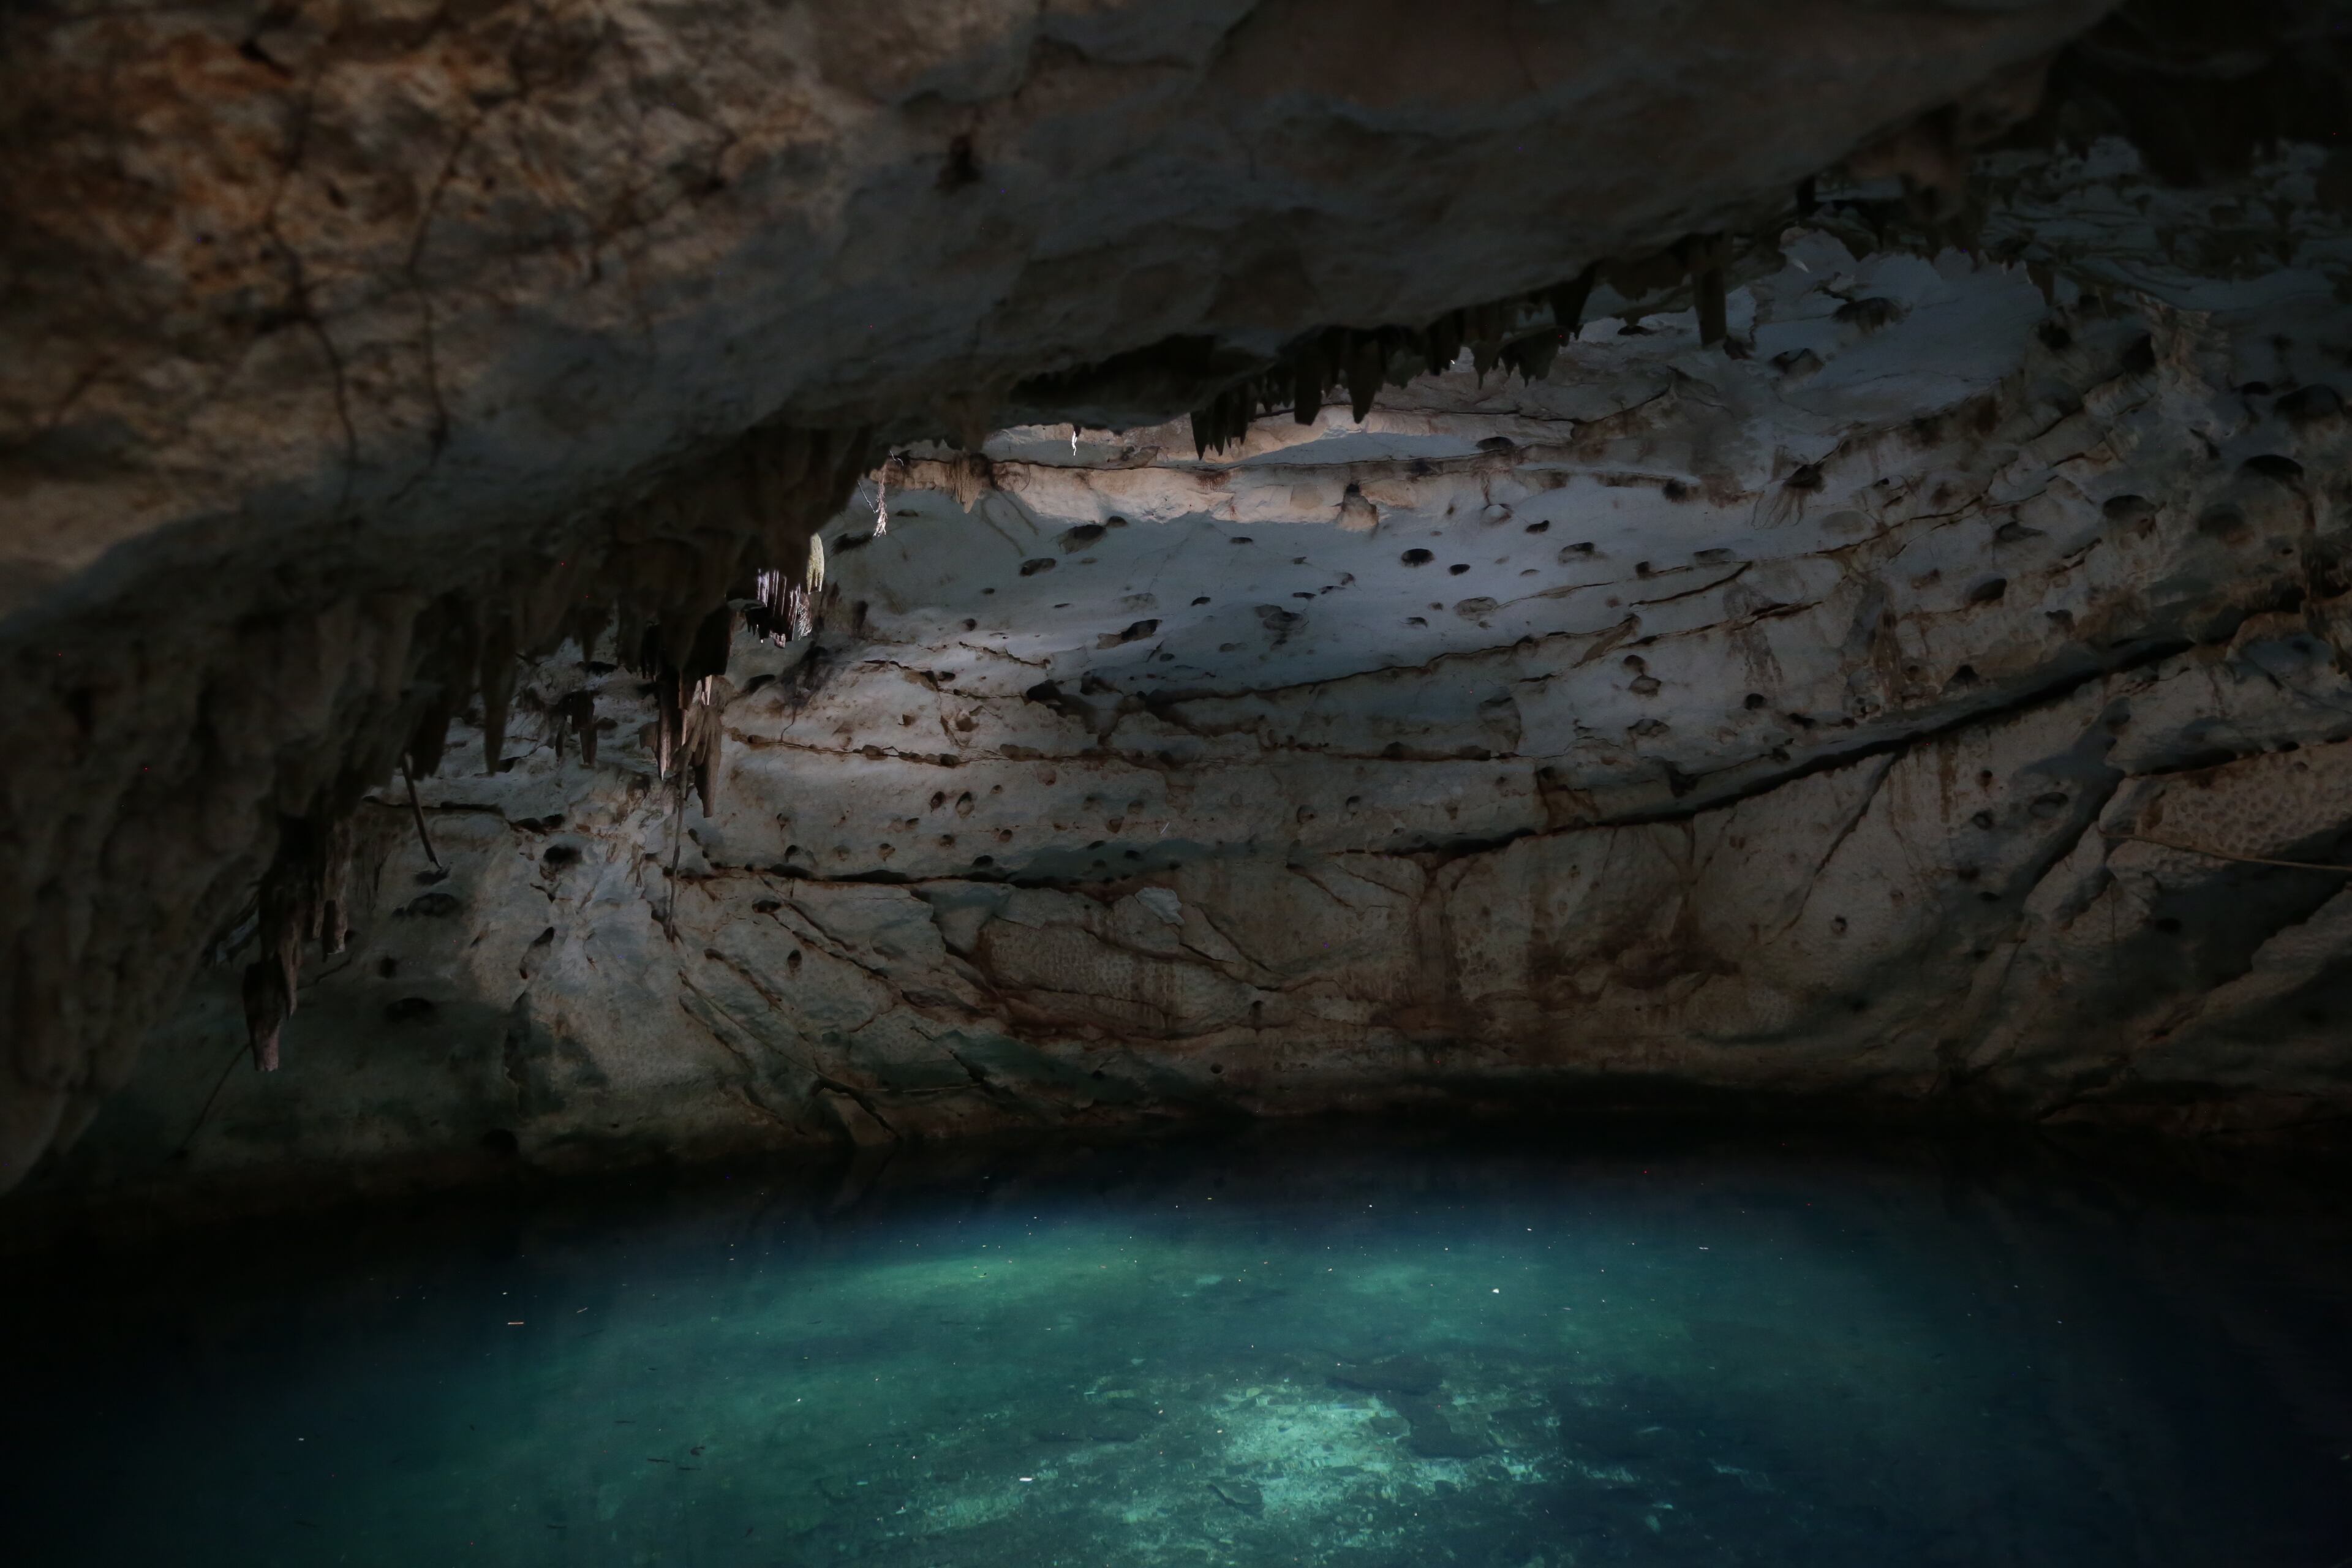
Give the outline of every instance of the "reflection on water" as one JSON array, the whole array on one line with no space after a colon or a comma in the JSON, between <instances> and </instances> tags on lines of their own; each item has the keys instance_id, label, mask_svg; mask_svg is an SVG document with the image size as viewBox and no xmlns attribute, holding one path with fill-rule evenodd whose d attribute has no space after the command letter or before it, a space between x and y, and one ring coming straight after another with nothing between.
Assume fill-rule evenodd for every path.
<instances>
[{"instance_id":1,"label":"reflection on water","mask_svg":"<svg viewBox=\"0 0 2352 1568\"><path fill-rule=\"evenodd\" d=\"M680 1194L499 1200L404 1222L248 1227L195 1248L14 1271L0 1425L10 1557L24 1563L1104 1564L2336 1564L2352 1556L2352 1225L2324 1188L2191 1185L2169 1172L1921 1148L1874 1155L1674 1146L1637 1136L1607 1152L1432 1146L1377 1154L1328 1139L898 1161L834 1187L747 1173Z\"/></svg>"}]
</instances>

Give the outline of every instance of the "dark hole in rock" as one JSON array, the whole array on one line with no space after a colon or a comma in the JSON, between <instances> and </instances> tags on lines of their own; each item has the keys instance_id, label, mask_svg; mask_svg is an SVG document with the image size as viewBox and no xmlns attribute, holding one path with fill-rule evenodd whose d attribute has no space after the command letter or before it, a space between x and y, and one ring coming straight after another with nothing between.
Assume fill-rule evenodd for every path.
<instances>
[{"instance_id":1,"label":"dark hole in rock","mask_svg":"<svg viewBox=\"0 0 2352 1568\"><path fill-rule=\"evenodd\" d=\"M1433 559L1433 552L1420 547L1404 551L1399 558L1404 565L1417 567L1427 563Z\"/></svg>"},{"instance_id":2,"label":"dark hole in rock","mask_svg":"<svg viewBox=\"0 0 2352 1568\"><path fill-rule=\"evenodd\" d=\"M1454 563L1448 567L1449 574L1460 575L1467 573L1471 569L1467 563Z\"/></svg>"},{"instance_id":3,"label":"dark hole in rock","mask_svg":"<svg viewBox=\"0 0 2352 1568\"><path fill-rule=\"evenodd\" d=\"M1744 697L1743 705L1745 709L1751 711L1759 710L1767 706L1768 700L1764 694L1752 692Z\"/></svg>"},{"instance_id":4,"label":"dark hole in rock","mask_svg":"<svg viewBox=\"0 0 2352 1568\"><path fill-rule=\"evenodd\" d=\"M2158 918L2153 923L2156 930L2165 934L2177 934L2182 930L2182 923L2178 918L2168 916Z\"/></svg>"},{"instance_id":5,"label":"dark hole in rock","mask_svg":"<svg viewBox=\"0 0 2352 1568\"><path fill-rule=\"evenodd\" d=\"M1853 325L1865 331L1874 331L1895 321L1902 313L1901 307L1894 300L1882 297L1866 297L1847 301L1840 306L1834 313L1836 321L1843 324Z\"/></svg>"},{"instance_id":6,"label":"dark hole in rock","mask_svg":"<svg viewBox=\"0 0 2352 1568\"><path fill-rule=\"evenodd\" d=\"M2242 466L2242 471L2284 482L2291 482L2301 479L2305 471L2302 464L2294 458L2279 454L2259 454L2246 459Z\"/></svg>"},{"instance_id":7,"label":"dark hole in rock","mask_svg":"<svg viewBox=\"0 0 2352 1568\"><path fill-rule=\"evenodd\" d=\"M436 891L421 895L401 910L400 914L420 918L446 918L456 914L463 908L461 900L447 892Z\"/></svg>"},{"instance_id":8,"label":"dark hole in rock","mask_svg":"<svg viewBox=\"0 0 2352 1568\"><path fill-rule=\"evenodd\" d=\"M2230 543L2236 543L2243 541L2251 531L2243 513L2236 507L2226 504L2218 504L2207 509L2200 517L2196 526L2199 533Z\"/></svg>"},{"instance_id":9,"label":"dark hole in rock","mask_svg":"<svg viewBox=\"0 0 2352 1568\"><path fill-rule=\"evenodd\" d=\"M395 956L387 955L379 959L376 965L376 973L380 978L389 979L397 976L399 962Z\"/></svg>"},{"instance_id":10,"label":"dark hole in rock","mask_svg":"<svg viewBox=\"0 0 2352 1568\"><path fill-rule=\"evenodd\" d=\"M2042 344L2053 352L2063 352L2071 347L2074 342L2071 332L2061 323L2054 321L2044 321L2036 330L2037 336Z\"/></svg>"},{"instance_id":11,"label":"dark hole in rock","mask_svg":"<svg viewBox=\"0 0 2352 1568\"><path fill-rule=\"evenodd\" d=\"M1824 482L1822 472L1817 465L1808 464L1800 467L1790 474L1786 482L1786 489L1801 491L1811 491L1821 489Z\"/></svg>"},{"instance_id":12,"label":"dark hole in rock","mask_svg":"<svg viewBox=\"0 0 2352 1568\"><path fill-rule=\"evenodd\" d=\"M1086 523L1075 526L1064 531L1059 538L1060 547L1065 553L1069 553L1098 541L1104 536L1106 530L1104 525L1097 523Z\"/></svg>"},{"instance_id":13,"label":"dark hole in rock","mask_svg":"<svg viewBox=\"0 0 2352 1568\"><path fill-rule=\"evenodd\" d=\"M575 846L565 844L556 844L549 847L541 857L543 865L551 870L578 863L582 858L582 851Z\"/></svg>"},{"instance_id":14,"label":"dark hole in rock","mask_svg":"<svg viewBox=\"0 0 2352 1568\"><path fill-rule=\"evenodd\" d=\"M502 1128L493 1128L484 1132L479 1141L481 1148L489 1154L502 1158L512 1157L520 1154L520 1142L513 1131Z\"/></svg>"},{"instance_id":15,"label":"dark hole in rock","mask_svg":"<svg viewBox=\"0 0 2352 1568\"><path fill-rule=\"evenodd\" d=\"M383 1016L385 1022L396 1025L421 1021L433 1017L437 1011L436 1005L429 999L420 996L405 996L386 1004L383 1010Z\"/></svg>"},{"instance_id":16,"label":"dark hole in rock","mask_svg":"<svg viewBox=\"0 0 2352 1568\"><path fill-rule=\"evenodd\" d=\"M1972 605L1982 605L1999 602L2004 597L2007 586L2007 579L1997 577L1984 581L1970 589L1967 596L1967 602Z\"/></svg>"},{"instance_id":17,"label":"dark hole in rock","mask_svg":"<svg viewBox=\"0 0 2352 1568\"><path fill-rule=\"evenodd\" d=\"M950 139L943 163L937 178L937 187L943 192L957 191L980 182L982 177L972 137L969 132L961 132Z\"/></svg>"},{"instance_id":18,"label":"dark hole in rock","mask_svg":"<svg viewBox=\"0 0 2352 1568\"><path fill-rule=\"evenodd\" d=\"M2295 424L2302 425L2341 415L2343 408L2343 398L2331 385L2314 382L2284 395L2274 405L2275 410Z\"/></svg>"}]
</instances>

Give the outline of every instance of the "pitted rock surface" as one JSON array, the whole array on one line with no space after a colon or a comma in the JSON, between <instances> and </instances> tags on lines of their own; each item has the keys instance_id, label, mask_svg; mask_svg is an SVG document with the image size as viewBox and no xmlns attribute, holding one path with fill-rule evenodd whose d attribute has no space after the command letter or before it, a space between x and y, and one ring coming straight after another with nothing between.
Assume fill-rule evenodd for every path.
<instances>
[{"instance_id":1,"label":"pitted rock surface","mask_svg":"<svg viewBox=\"0 0 2352 1568\"><path fill-rule=\"evenodd\" d=\"M198 1171L352 1168L507 1130L533 1162L1129 1121L1142 1116L1664 1092L1862 1098L2242 1133L2325 1127L2352 1098L2339 1030L2352 1000L2344 784L2352 774L2352 685L2334 647L2347 604L2345 442L2333 342L2351 340L2326 273L2292 266L2216 282L2084 244L2143 286L2041 288L2027 268L1962 255L1861 258L1824 228L1784 236L1786 266L1732 297L1745 358L1701 351L1692 314L1594 320L1536 384L1455 372L1307 426L1262 420L1239 448L1197 459L1181 430L1017 426L990 437L985 469L922 451L823 531L839 597L813 639L737 647L713 811L649 777L635 684L582 648L533 671L525 709L588 689L612 731L593 769L544 740L497 776L461 767L423 786L446 880L432 878L396 792L371 809L383 869L351 962L317 981L274 1078L234 1077L187 1149ZM135 1182L194 1119L226 1050L226 991L204 981L134 1083L65 1167L83 1183ZM2090 158L2033 178L2130 190L2128 160Z\"/></svg>"},{"instance_id":2,"label":"pitted rock surface","mask_svg":"<svg viewBox=\"0 0 2352 1568\"><path fill-rule=\"evenodd\" d=\"M751 477L793 432L907 441L1027 417L1111 428L1165 419L1305 331L1423 321L1783 208L1798 181L1872 146L1879 176L1944 178L1962 152L2031 110L2050 54L2105 8L2092 1L1566 6L1500 0L1452 13L1326 0L964 0L411 5L400 0L215 0L162 9L61 1L11 8L0 36L0 1009L12 1033L0 1086L0 1189L74 1138L136 1069L142 1041L280 847L394 773L408 722L454 680L503 689L506 637L528 645L569 602L582 559L686 536L664 570L672 643L687 640L746 539L789 530ZM1091 634L1140 652L1161 616L1139 609ZM1330 501L1359 530L1383 506L1374 489ZM1262 627L1315 621L1270 595Z\"/></svg>"}]
</instances>

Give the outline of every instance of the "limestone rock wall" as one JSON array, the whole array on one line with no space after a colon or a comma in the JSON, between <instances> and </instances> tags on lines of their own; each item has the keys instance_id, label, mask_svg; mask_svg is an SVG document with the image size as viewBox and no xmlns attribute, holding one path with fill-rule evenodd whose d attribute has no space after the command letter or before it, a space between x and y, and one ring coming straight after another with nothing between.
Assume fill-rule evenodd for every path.
<instances>
[{"instance_id":1,"label":"limestone rock wall","mask_svg":"<svg viewBox=\"0 0 2352 1568\"><path fill-rule=\"evenodd\" d=\"M1969 256L1858 256L1832 224L1783 236L1783 265L1731 298L1736 353L1700 349L1692 313L1596 319L1536 384L1455 372L1307 426L1260 420L1239 448L1198 459L1183 429L1011 428L990 438L984 465L916 450L823 531L837 595L813 639L736 648L724 766L710 809L650 777L640 690L590 647L537 668L519 702L540 712L589 691L604 737L593 767L546 737L494 777L458 763L422 790L444 874L428 864L397 793L371 808L382 867L352 952L306 992L279 1075L244 1073L226 987L205 983L56 1179L102 1186L171 1172L346 1171L489 1143L539 1163L1238 1111L1717 1091L1876 1099L2230 1132L2323 1135L2352 1108L2352 686L2344 663L2351 520L2341 232L2321 227L2231 276L2158 268L2122 226L2081 220L2056 272ZM2056 165L2014 164L2009 211L2143 215L2159 200L2113 148Z\"/></svg>"},{"instance_id":2,"label":"limestone rock wall","mask_svg":"<svg viewBox=\"0 0 2352 1568\"><path fill-rule=\"evenodd\" d=\"M582 555L604 557L650 498L690 512L735 473L747 431L985 432L1003 405L1107 424L1167 417L1216 377L1316 327L1420 321L1785 204L1798 180L1927 113L1948 163L1964 128L2024 112L2049 53L2105 8L2103 1L1557 5L1507 0L1447 12L1354 0L860 0L406 4L404 0L209 0L164 9L45 0L0 16L0 1189L79 1131L133 1072L141 1042L285 834L388 775L409 721L484 670L504 682L503 638L565 606ZM1036 383L1172 342L1202 359L1185 375Z\"/></svg>"}]
</instances>

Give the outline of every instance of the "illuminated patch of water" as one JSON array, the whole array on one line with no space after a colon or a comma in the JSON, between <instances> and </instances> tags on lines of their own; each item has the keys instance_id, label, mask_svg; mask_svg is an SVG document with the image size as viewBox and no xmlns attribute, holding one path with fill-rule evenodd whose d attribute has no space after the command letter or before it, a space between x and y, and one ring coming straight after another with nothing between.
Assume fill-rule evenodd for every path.
<instances>
[{"instance_id":1,"label":"illuminated patch of water","mask_svg":"<svg viewBox=\"0 0 2352 1568\"><path fill-rule=\"evenodd\" d=\"M220 1236L190 1249L26 1272L7 1321L5 1510L13 1561L48 1563L956 1564L1458 1564L1498 1568L1622 1563L2334 1563L2352 1556L2352 1227L2325 1194L2148 1184L2070 1166L1747 1152L1356 1152L1264 1144L1087 1153L950 1172L901 1163L844 1194L746 1176L688 1194L593 1208L513 1198L488 1215Z\"/></svg>"}]
</instances>

